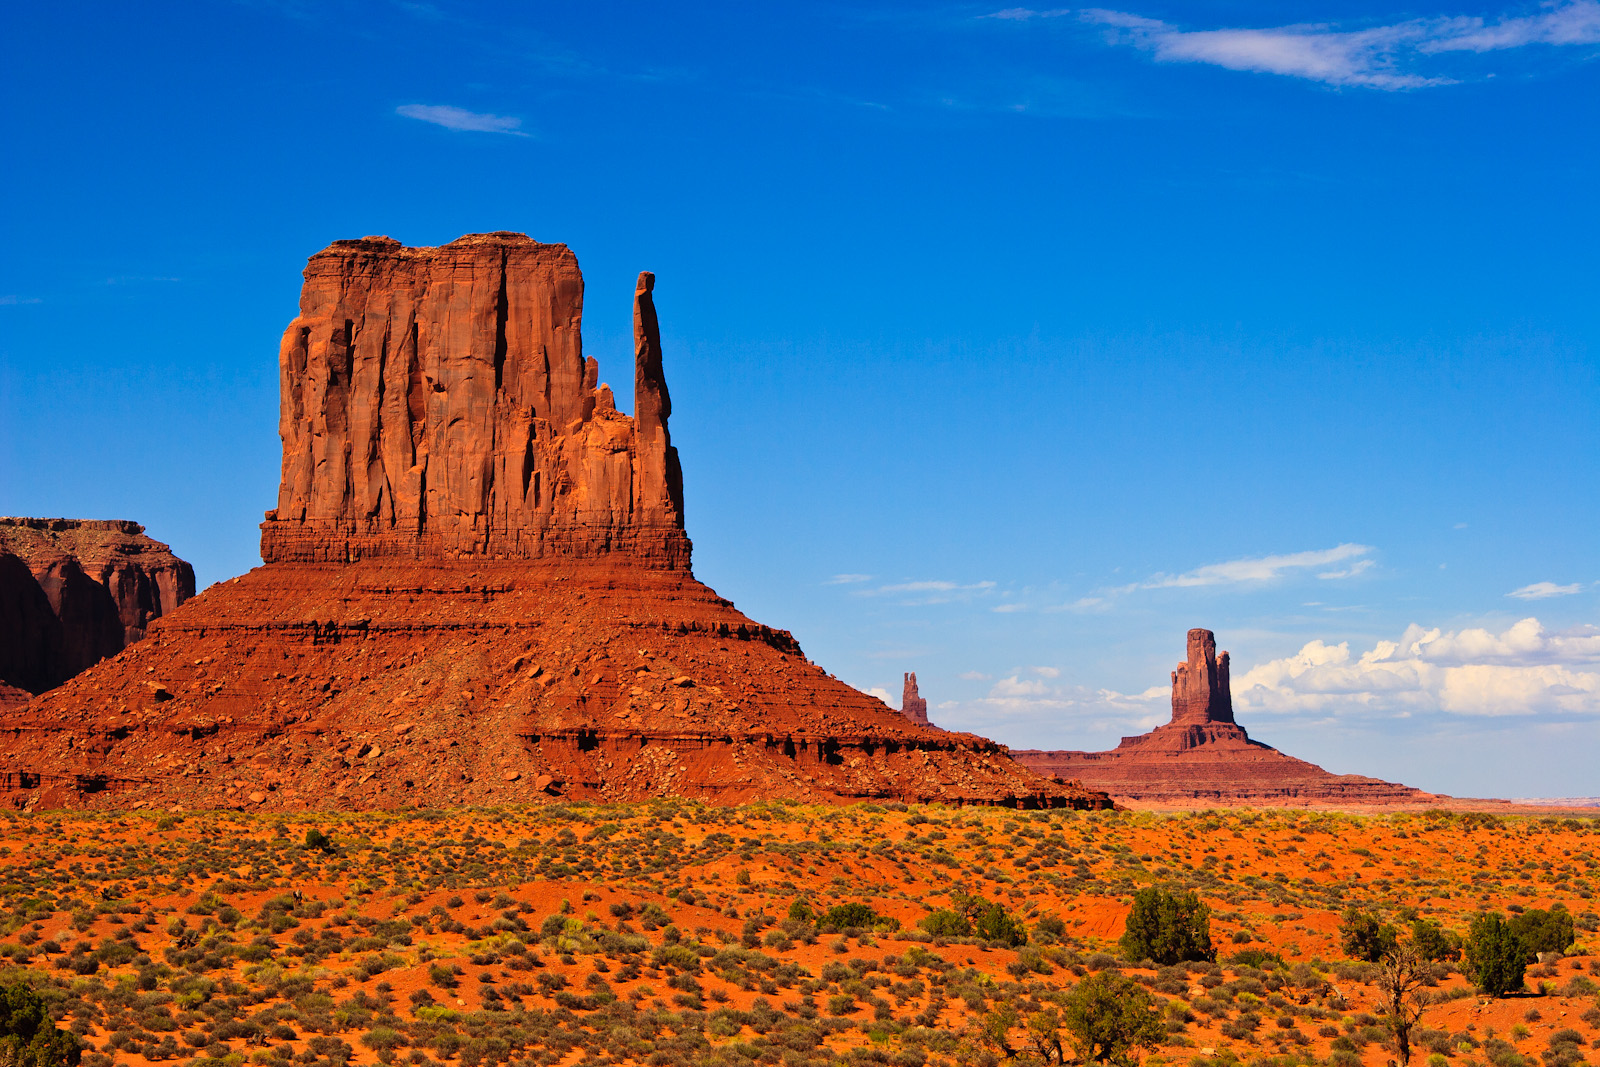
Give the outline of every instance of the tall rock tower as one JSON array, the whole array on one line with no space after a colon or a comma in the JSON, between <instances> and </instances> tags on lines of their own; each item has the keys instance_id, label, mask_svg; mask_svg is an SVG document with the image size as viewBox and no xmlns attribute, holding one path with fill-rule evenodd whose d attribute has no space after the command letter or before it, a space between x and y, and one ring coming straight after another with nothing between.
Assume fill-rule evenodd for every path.
<instances>
[{"instance_id":1,"label":"tall rock tower","mask_svg":"<svg viewBox=\"0 0 1600 1067\"><path fill-rule=\"evenodd\" d=\"M1214 634L1206 629L1196 628L1188 631L1186 661L1178 665L1172 674L1171 723L1177 725L1234 724L1234 718L1229 677L1229 653L1224 651L1218 656Z\"/></svg>"},{"instance_id":2,"label":"tall rock tower","mask_svg":"<svg viewBox=\"0 0 1600 1067\"><path fill-rule=\"evenodd\" d=\"M930 725L927 713L927 701L920 696L915 672L908 672L904 677L901 712L907 718L914 722L924 725Z\"/></svg>"}]
</instances>

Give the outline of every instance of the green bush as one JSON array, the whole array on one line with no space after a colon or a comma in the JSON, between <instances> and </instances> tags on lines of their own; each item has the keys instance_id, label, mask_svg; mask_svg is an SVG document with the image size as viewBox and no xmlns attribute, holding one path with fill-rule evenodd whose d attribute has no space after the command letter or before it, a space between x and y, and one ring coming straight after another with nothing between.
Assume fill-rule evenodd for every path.
<instances>
[{"instance_id":1,"label":"green bush","mask_svg":"<svg viewBox=\"0 0 1600 1067\"><path fill-rule=\"evenodd\" d=\"M1454 961L1461 957L1461 937L1451 931L1447 931L1440 925L1419 917L1412 922L1411 935L1412 944L1419 956L1426 960L1433 962Z\"/></svg>"},{"instance_id":2,"label":"green bush","mask_svg":"<svg viewBox=\"0 0 1600 1067\"><path fill-rule=\"evenodd\" d=\"M817 920L818 928L831 927L837 930L852 928L871 928L881 921L881 917L868 905L858 902L850 902L833 906Z\"/></svg>"},{"instance_id":3,"label":"green bush","mask_svg":"<svg viewBox=\"0 0 1600 1067\"><path fill-rule=\"evenodd\" d=\"M918 921L918 925L933 937L961 937L970 936L972 932L972 924L962 915L949 909L939 909Z\"/></svg>"},{"instance_id":4,"label":"green bush","mask_svg":"<svg viewBox=\"0 0 1600 1067\"><path fill-rule=\"evenodd\" d=\"M1528 954L1525 944L1498 912L1489 912L1477 916L1472 922L1464 947L1466 962L1465 973L1474 980L1482 992L1497 997L1522 987Z\"/></svg>"},{"instance_id":5,"label":"green bush","mask_svg":"<svg viewBox=\"0 0 1600 1067\"><path fill-rule=\"evenodd\" d=\"M1522 942L1530 963L1540 952L1565 951L1576 941L1573 918L1564 905L1557 902L1550 910L1530 909L1510 918L1507 925Z\"/></svg>"},{"instance_id":6,"label":"green bush","mask_svg":"<svg viewBox=\"0 0 1600 1067\"><path fill-rule=\"evenodd\" d=\"M1133 979L1106 970L1087 976L1073 987L1063 1000L1061 1024L1073 1049L1083 1063L1122 1065L1136 1063L1135 1049L1154 1048L1167 1037L1166 1026L1149 993Z\"/></svg>"},{"instance_id":7,"label":"green bush","mask_svg":"<svg viewBox=\"0 0 1600 1067\"><path fill-rule=\"evenodd\" d=\"M1398 931L1391 925L1384 923L1372 913L1351 907L1342 914L1340 926L1340 935L1342 948L1350 958L1370 962L1376 962L1395 949L1398 943Z\"/></svg>"},{"instance_id":8,"label":"green bush","mask_svg":"<svg viewBox=\"0 0 1600 1067\"><path fill-rule=\"evenodd\" d=\"M1165 966L1191 960L1211 960L1214 956L1209 927L1209 910L1192 891L1174 893L1149 886L1135 894L1133 908L1119 944L1125 958L1132 962L1148 959Z\"/></svg>"},{"instance_id":9,"label":"green bush","mask_svg":"<svg viewBox=\"0 0 1600 1067\"><path fill-rule=\"evenodd\" d=\"M82 1055L82 1043L76 1034L55 1028L42 997L30 984L20 981L0 985L0 1062L10 1067L76 1067Z\"/></svg>"}]
</instances>

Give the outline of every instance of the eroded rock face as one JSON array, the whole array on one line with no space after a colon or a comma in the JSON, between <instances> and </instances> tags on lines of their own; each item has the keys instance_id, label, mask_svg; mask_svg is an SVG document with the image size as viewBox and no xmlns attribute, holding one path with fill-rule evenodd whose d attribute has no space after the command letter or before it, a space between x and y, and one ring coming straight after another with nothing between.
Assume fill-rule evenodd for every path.
<instances>
[{"instance_id":1,"label":"eroded rock face","mask_svg":"<svg viewBox=\"0 0 1600 1067\"><path fill-rule=\"evenodd\" d=\"M165 545L145 536L143 527L134 522L0 517L0 680L29 693L41 693L143 637L150 623L194 595L194 571Z\"/></svg>"},{"instance_id":2,"label":"eroded rock face","mask_svg":"<svg viewBox=\"0 0 1600 1067\"><path fill-rule=\"evenodd\" d=\"M577 337L583 285L570 251L509 233L467 237L438 249L405 249L387 238L338 243L311 259L300 314L285 336L281 359L284 462L278 506L262 526L264 566L211 588L154 627L151 637L11 715L0 709L0 798L19 806L193 805L267 809L384 807L680 796L727 802L782 797L824 802L865 797L1038 807L1109 807L1109 797L1034 774L988 739L930 728L904 717L811 664L789 634L752 621L690 574L678 459L666 428L670 411L649 273L635 287L635 418L620 415Z\"/></svg>"},{"instance_id":3,"label":"eroded rock face","mask_svg":"<svg viewBox=\"0 0 1600 1067\"><path fill-rule=\"evenodd\" d=\"M904 716L914 722L925 725L930 724L927 712L927 701L920 696L915 672L907 672L904 678L901 712Z\"/></svg>"},{"instance_id":4,"label":"eroded rock face","mask_svg":"<svg viewBox=\"0 0 1600 1067\"><path fill-rule=\"evenodd\" d=\"M1076 781L1087 789L1104 790L1120 801L1173 805L1232 802L1382 806L1420 804L1438 799L1437 795L1359 775L1337 775L1251 739L1234 718L1229 683L1229 653L1217 653L1214 633L1201 628L1188 631L1186 659L1172 673L1171 721L1143 735L1123 738L1116 749L1104 752L1020 750L1013 753L1018 761L1041 773Z\"/></svg>"},{"instance_id":5,"label":"eroded rock face","mask_svg":"<svg viewBox=\"0 0 1600 1067\"><path fill-rule=\"evenodd\" d=\"M1214 635L1211 631L1199 628L1188 631L1186 661L1178 665L1172 674L1172 724L1187 724L1234 723L1229 676L1229 655L1225 650L1218 657Z\"/></svg>"},{"instance_id":6,"label":"eroded rock face","mask_svg":"<svg viewBox=\"0 0 1600 1067\"><path fill-rule=\"evenodd\" d=\"M384 237L338 242L310 258L299 313L284 334L280 352L282 475L277 506L262 525L262 558L267 562L340 562L381 557L523 559L628 556L645 566L688 569L691 547L683 529L681 473L667 428L670 403L664 381L651 275L642 275L635 295L635 419L620 414L581 343L583 283L575 256L562 244L541 244L517 233L468 235L440 248L409 248Z\"/></svg>"}]
</instances>

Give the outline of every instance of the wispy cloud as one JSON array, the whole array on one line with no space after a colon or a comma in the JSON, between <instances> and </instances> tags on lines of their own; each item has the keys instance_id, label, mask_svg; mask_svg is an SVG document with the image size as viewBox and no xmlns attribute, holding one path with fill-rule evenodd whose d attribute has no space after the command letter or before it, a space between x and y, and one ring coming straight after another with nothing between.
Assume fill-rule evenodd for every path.
<instances>
[{"instance_id":1,"label":"wispy cloud","mask_svg":"<svg viewBox=\"0 0 1600 1067\"><path fill-rule=\"evenodd\" d=\"M1180 588L1268 582L1282 578L1291 573L1326 566L1369 554L1375 550L1370 546L1352 543L1344 543L1328 549L1241 559L1206 565L1179 575L1158 574L1140 584L1140 588ZM1326 579L1346 578L1362 573L1372 565L1369 559L1339 571L1322 572L1318 577Z\"/></svg>"},{"instance_id":2,"label":"wispy cloud","mask_svg":"<svg viewBox=\"0 0 1600 1067\"><path fill-rule=\"evenodd\" d=\"M524 137L531 136L521 129L522 122L520 118L475 112L449 105L406 104L396 108L396 113L404 117L434 124L454 131L497 133Z\"/></svg>"},{"instance_id":3,"label":"wispy cloud","mask_svg":"<svg viewBox=\"0 0 1600 1067\"><path fill-rule=\"evenodd\" d=\"M24 297L14 294L8 294L4 295L0 295L0 306L11 306L35 304L42 303L42 299L35 297Z\"/></svg>"},{"instance_id":4,"label":"wispy cloud","mask_svg":"<svg viewBox=\"0 0 1600 1067\"><path fill-rule=\"evenodd\" d=\"M1546 580L1521 587L1505 595L1509 597L1526 600L1543 599L1577 594L1584 588L1582 582L1562 586Z\"/></svg>"},{"instance_id":5,"label":"wispy cloud","mask_svg":"<svg viewBox=\"0 0 1600 1067\"><path fill-rule=\"evenodd\" d=\"M836 574L824 582L825 585L832 585L855 584L869 581L874 576L867 574Z\"/></svg>"},{"instance_id":6,"label":"wispy cloud","mask_svg":"<svg viewBox=\"0 0 1600 1067\"><path fill-rule=\"evenodd\" d=\"M852 590L852 595L860 597L895 597L902 606L920 606L969 601L977 597L989 595L996 587L996 582L989 580L967 583L948 580L913 580Z\"/></svg>"},{"instance_id":7,"label":"wispy cloud","mask_svg":"<svg viewBox=\"0 0 1600 1067\"><path fill-rule=\"evenodd\" d=\"M1109 43L1139 48L1161 62L1205 63L1232 70L1276 74L1338 86L1355 86L1386 90L1403 90L1450 84L1457 78L1420 69L1428 58L1447 53L1483 53L1537 45L1560 46L1600 44L1600 0L1556 0L1527 13L1490 19L1472 16L1411 19L1384 25L1344 28L1330 23L1302 24L1265 28L1186 29L1160 20L1112 9L1003 9L985 17L1015 22L1070 16L1103 29Z\"/></svg>"}]
</instances>

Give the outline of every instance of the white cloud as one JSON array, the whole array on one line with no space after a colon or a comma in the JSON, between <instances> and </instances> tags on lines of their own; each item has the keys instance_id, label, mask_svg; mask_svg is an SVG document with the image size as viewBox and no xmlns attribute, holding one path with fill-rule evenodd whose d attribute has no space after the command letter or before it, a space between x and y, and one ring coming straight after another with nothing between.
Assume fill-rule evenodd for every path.
<instances>
[{"instance_id":1,"label":"white cloud","mask_svg":"<svg viewBox=\"0 0 1600 1067\"><path fill-rule=\"evenodd\" d=\"M959 673L958 678L970 681L976 681L989 680L992 676L988 674L972 670Z\"/></svg>"},{"instance_id":2,"label":"white cloud","mask_svg":"<svg viewBox=\"0 0 1600 1067\"><path fill-rule=\"evenodd\" d=\"M1207 565L1179 575L1158 574L1142 584L1142 588L1179 588L1231 584L1268 582L1283 577L1290 572L1329 565L1371 553L1375 549L1365 545L1346 543L1328 549L1242 559ZM1363 561L1342 571L1319 574L1323 578L1342 578L1361 573L1371 567L1371 561Z\"/></svg>"},{"instance_id":3,"label":"white cloud","mask_svg":"<svg viewBox=\"0 0 1600 1067\"><path fill-rule=\"evenodd\" d=\"M1582 591L1583 586L1580 582L1568 585L1560 585L1547 581L1541 581L1517 589L1505 595L1514 598L1528 600L1540 599L1577 594Z\"/></svg>"},{"instance_id":4,"label":"white cloud","mask_svg":"<svg viewBox=\"0 0 1600 1067\"><path fill-rule=\"evenodd\" d=\"M864 691L867 695L878 698L886 704L890 704L890 694L883 687L872 687Z\"/></svg>"},{"instance_id":5,"label":"white cloud","mask_svg":"<svg viewBox=\"0 0 1600 1067\"><path fill-rule=\"evenodd\" d=\"M1434 39L1424 43L1420 50L1426 52L1464 51L1483 52L1541 44L1561 46L1600 43L1600 4L1590 0L1575 0L1577 2L1545 4L1545 10L1537 14L1489 22L1479 17L1460 17L1444 20L1448 28Z\"/></svg>"},{"instance_id":6,"label":"white cloud","mask_svg":"<svg viewBox=\"0 0 1600 1067\"><path fill-rule=\"evenodd\" d=\"M1456 79L1415 69L1428 57L1451 52L1485 52L1537 45L1562 46L1600 44L1600 0L1568 0L1545 4L1535 13L1492 20L1469 16L1417 19L1347 30L1330 24L1304 24L1267 28L1233 28L1186 30L1160 20L1114 10L1084 9L1077 12L1079 19L1104 28L1110 42L1147 50L1157 61L1206 63L1232 70L1277 74L1334 85L1396 90L1451 84ZM989 16L1015 21L1059 15L1063 12L1012 8Z\"/></svg>"},{"instance_id":7,"label":"white cloud","mask_svg":"<svg viewBox=\"0 0 1600 1067\"><path fill-rule=\"evenodd\" d=\"M1047 719L1058 721L1069 718L1075 731L1093 733L1114 730L1142 732L1168 721L1170 690L1166 684L1158 685L1136 694L1125 694L1107 689L1096 689L1039 678L1024 679L1018 674L996 680L986 696L973 702L987 721L1010 719L1018 723L1037 723Z\"/></svg>"},{"instance_id":8,"label":"white cloud","mask_svg":"<svg viewBox=\"0 0 1600 1067\"><path fill-rule=\"evenodd\" d=\"M1035 666L1029 668L1032 673L1040 677L1053 679L1059 677L1061 673L1059 668L1047 666Z\"/></svg>"},{"instance_id":9,"label":"white cloud","mask_svg":"<svg viewBox=\"0 0 1600 1067\"><path fill-rule=\"evenodd\" d=\"M396 107L396 113L402 116L434 124L456 131L499 133L525 137L530 135L520 129L521 118L474 112L450 105L433 105L409 104Z\"/></svg>"},{"instance_id":10,"label":"white cloud","mask_svg":"<svg viewBox=\"0 0 1600 1067\"><path fill-rule=\"evenodd\" d=\"M1310 642L1294 655L1259 665L1233 680L1234 703L1241 712L1334 714L1370 713L1401 717L1432 712L1474 716L1520 716L1547 713L1571 715L1600 715L1600 627L1584 627L1551 634L1534 618L1524 619L1498 634L1479 628L1448 632L1411 625L1397 641L1379 641L1369 650L1353 656L1348 642L1330 646L1319 640Z\"/></svg>"},{"instance_id":11,"label":"white cloud","mask_svg":"<svg viewBox=\"0 0 1600 1067\"><path fill-rule=\"evenodd\" d=\"M829 585L855 584L871 580L870 579L874 576L866 574L837 574L827 580L822 584Z\"/></svg>"}]
</instances>

